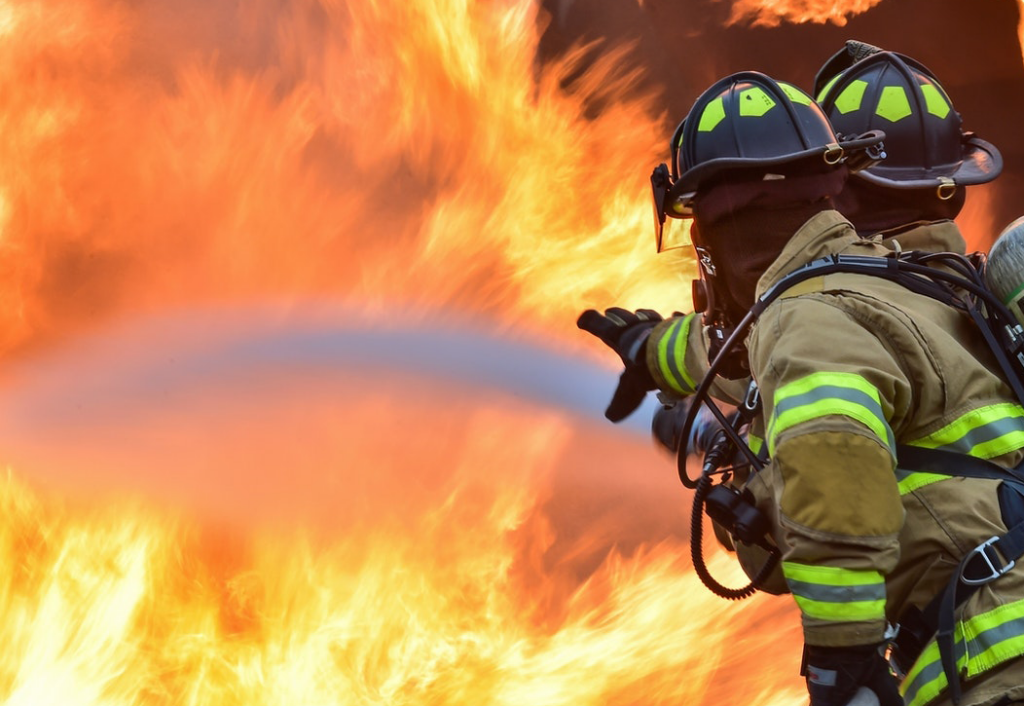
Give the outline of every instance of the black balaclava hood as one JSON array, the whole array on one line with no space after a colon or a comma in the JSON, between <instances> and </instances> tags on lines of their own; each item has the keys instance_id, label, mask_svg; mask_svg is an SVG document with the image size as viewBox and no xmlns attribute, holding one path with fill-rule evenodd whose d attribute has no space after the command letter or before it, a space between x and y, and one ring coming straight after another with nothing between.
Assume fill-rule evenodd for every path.
<instances>
[{"instance_id":1,"label":"black balaclava hood","mask_svg":"<svg viewBox=\"0 0 1024 706\"><path fill-rule=\"evenodd\" d=\"M694 201L695 245L708 251L717 273L708 282L714 289L713 298L728 321L736 325L754 303L757 282L799 228L816 213L834 207L831 198L840 191L846 178L846 169L835 169L829 172L766 180L724 182L710 187Z\"/></svg>"},{"instance_id":2,"label":"black balaclava hood","mask_svg":"<svg viewBox=\"0 0 1024 706\"><path fill-rule=\"evenodd\" d=\"M853 224L859 235L868 236L898 228L914 223L953 220L963 208L966 196L966 188L960 185L950 199L940 200L936 189L902 189L885 187L855 177L848 180L844 189L834 199L835 207Z\"/></svg>"}]
</instances>

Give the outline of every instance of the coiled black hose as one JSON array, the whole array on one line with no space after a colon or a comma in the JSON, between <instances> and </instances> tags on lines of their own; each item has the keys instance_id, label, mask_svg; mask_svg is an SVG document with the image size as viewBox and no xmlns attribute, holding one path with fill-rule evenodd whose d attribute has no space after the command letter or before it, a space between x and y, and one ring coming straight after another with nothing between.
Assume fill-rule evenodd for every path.
<instances>
[{"instance_id":1,"label":"coiled black hose","mask_svg":"<svg viewBox=\"0 0 1024 706\"><path fill-rule=\"evenodd\" d=\"M697 482L691 516L691 556L694 569L704 585L716 595L729 600L741 600L754 594L773 571L780 557L779 549L773 547L765 563L748 585L742 588L737 589L724 586L711 576L704 559L702 549L703 525L703 512L706 495L712 487L711 476L705 472Z\"/></svg>"}]
</instances>

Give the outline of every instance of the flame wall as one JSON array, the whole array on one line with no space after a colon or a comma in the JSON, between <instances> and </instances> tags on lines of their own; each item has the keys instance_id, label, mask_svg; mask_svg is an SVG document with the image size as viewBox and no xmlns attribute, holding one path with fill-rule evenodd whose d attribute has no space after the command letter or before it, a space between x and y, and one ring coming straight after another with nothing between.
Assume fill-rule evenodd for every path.
<instances>
[{"instance_id":1,"label":"flame wall","mask_svg":"<svg viewBox=\"0 0 1024 706\"><path fill-rule=\"evenodd\" d=\"M0 0L0 458L8 469L0 528L0 697L10 704L431 703L802 703L798 625L788 598L727 604L704 591L689 568L685 495L644 434L608 425L598 416L615 382L614 360L572 326L581 308L612 305L686 310L693 265L682 253L654 256L650 234L648 170L662 159L668 131L704 83L753 59L815 67L839 42L808 61L778 48L843 23L874 29L895 3L801 4L691 3L683 20L661 2L540 5L530 0L262 0L241 4L194 0ZM728 557L712 554L712 571L733 586L744 579ZM961 20L945 5L928 17L935 27ZM975 205L978 234L1001 219ZM1001 190L973 203L1001 203Z\"/></svg>"}]
</instances>

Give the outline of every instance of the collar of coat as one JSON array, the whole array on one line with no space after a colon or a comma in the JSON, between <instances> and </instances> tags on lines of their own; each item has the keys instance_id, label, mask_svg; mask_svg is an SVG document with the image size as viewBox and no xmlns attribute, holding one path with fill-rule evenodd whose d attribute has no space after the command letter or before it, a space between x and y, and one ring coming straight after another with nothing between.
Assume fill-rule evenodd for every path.
<instances>
[{"instance_id":1,"label":"collar of coat","mask_svg":"<svg viewBox=\"0 0 1024 706\"><path fill-rule=\"evenodd\" d=\"M922 221L882 232L883 244L892 249L896 249L896 242L901 250L914 250L930 252L954 252L960 254L966 254L966 242L956 224L951 219L931 222Z\"/></svg>"},{"instance_id":2,"label":"collar of coat","mask_svg":"<svg viewBox=\"0 0 1024 706\"><path fill-rule=\"evenodd\" d=\"M757 285L756 294L758 298L785 276L812 261L838 253L884 256L891 251L881 244L881 236L874 236L868 239L858 236L852 224L835 210L824 210L811 217L790 239L779 255L760 278Z\"/></svg>"},{"instance_id":3,"label":"collar of coat","mask_svg":"<svg viewBox=\"0 0 1024 706\"><path fill-rule=\"evenodd\" d=\"M780 254L758 281L756 296L759 297L785 276L811 261L839 253L883 256L895 249L897 242L900 249L933 252L956 252L962 254L966 252L966 243L957 225L951 220L915 223L865 238L858 236L851 223L835 210L824 210L811 217L790 239Z\"/></svg>"}]
</instances>

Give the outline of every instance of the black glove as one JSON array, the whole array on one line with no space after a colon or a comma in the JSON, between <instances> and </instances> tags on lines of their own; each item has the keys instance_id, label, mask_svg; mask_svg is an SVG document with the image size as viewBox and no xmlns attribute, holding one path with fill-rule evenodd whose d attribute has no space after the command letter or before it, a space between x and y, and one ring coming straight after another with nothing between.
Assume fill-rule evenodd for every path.
<instances>
[{"instance_id":1,"label":"black glove","mask_svg":"<svg viewBox=\"0 0 1024 706\"><path fill-rule=\"evenodd\" d=\"M904 702L898 691L898 683L882 653L880 644L850 647L825 647L805 646L801 674L806 677L811 706L847 706L862 687L866 688L874 694L880 706L903 706Z\"/></svg>"},{"instance_id":2,"label":"black glove","mask_svg":"<svg viewBox=\"0 0 1024 706\"><path fill-rule=\"evenodd\" d=\"M625 367L605 415L611 421L618 422L625 418L639 407L647 392L657 387L645 363L646 343L651 330L662 318L656 311L643 309L633 312L620 308L614 307L606 310L604 315L592 309L583 312L577 322L579 328L598 337L619 355Z\"/></svg>"}]
</instances>

